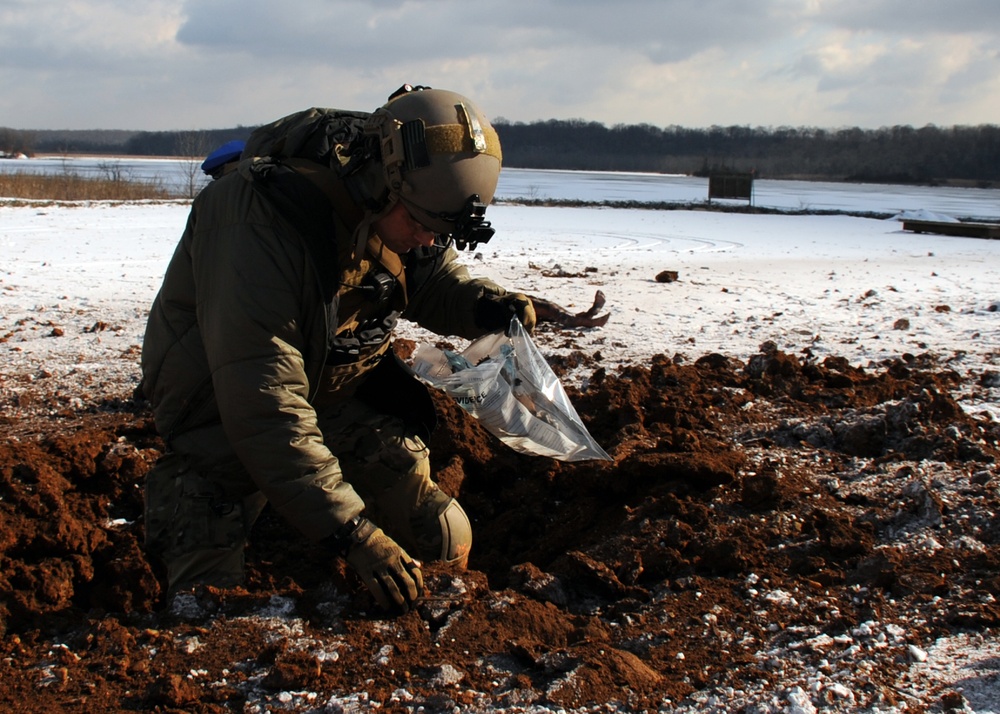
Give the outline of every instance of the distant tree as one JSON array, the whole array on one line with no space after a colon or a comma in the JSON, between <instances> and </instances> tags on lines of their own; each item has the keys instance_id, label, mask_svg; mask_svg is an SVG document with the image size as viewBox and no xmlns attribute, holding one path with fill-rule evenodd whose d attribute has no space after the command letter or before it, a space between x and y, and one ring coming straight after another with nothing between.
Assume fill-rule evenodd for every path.
<instances>
[{"instance_id":1,"label":"distant tree","mask_svg":"<svg viewBox=\"0 0 1000 714\"><path fill-rule=\"evenodd\" d=\"M34 147L35 137L33 132L22 131L4 127L0 127L0 153L7 155L15 155L23 154L29 156L34 155Z\"/></svg>"},{"instance_id":2,"label":"distant tree","mask_svg":"<svg viewBox=\"0 0 1000 714\"><path fill-rule=\"evenodd\" d=\"M187 197L192 198L199 192L205 182L205 178L200 166L207 154L211 149L207 135L203 132L191 132L181 132L176 139L177 155L183 157L183 165L185 181L185 188Z\"/></svg>"},{"instance_id":3,"label":"distant tree","mask_svg":"<svg viewBox=\"0 0 1000 714\"><path fill-rule=\"evenodd\" d=\"M117 160L111 161L103 161L98 163L98 170L106 180L116 184L120 184L128 182L132 180L132 171L127 167L122 165L121 161Z\"/></svg>"},{"instance_id":4,"label":"distant tree","mask_svg":"<svg viewBox=\"0 0 1000 714\"><path fill-rule=\"evenodd\" d=\"M897 125L874 129L736 125L695 128L672 125L661 127L645 124L608 126L583 119L547 120L528 123L494 120L503 148L505 166L525 168L630 171L695 174L723 166L736 171L755 169L760 178L794 178L932 183L951 179L987 186L1000 182L1000 125L946 127ZM19 131L0 128L0 151L45 151L56 153L86 152L114 156L134 155L183 156L189 163L187 193L196 192L201 158L215 147L234 139L247 139L253 127L190 132L82 131Z\"/></svg>"}]
</instances>

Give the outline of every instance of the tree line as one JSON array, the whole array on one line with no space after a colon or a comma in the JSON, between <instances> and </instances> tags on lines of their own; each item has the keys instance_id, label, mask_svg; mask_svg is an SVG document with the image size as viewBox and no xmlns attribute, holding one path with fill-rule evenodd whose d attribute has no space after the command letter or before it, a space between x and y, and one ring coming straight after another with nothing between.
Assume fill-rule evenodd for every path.
<instances>
[{"instance_id":1,"label":"tree line","mask_svg":"<svg viewBox=\"0 0 1000 714\"><path fill-rule=\"evenodd\" d=\"M529 124L497 122L506 165L528 168L628 171L705 175L720 171L755 172L758 177L913 183L931 183L954 180L986 186L1000 180L1000 125L937 127L892 126L875 129L847 128L841 129L729 126L694 129L677 126L661 128L646 124L606 126L597 122L551 120Z\"/></svg>"},{"instance_id":2,"label":"tree line","mask_svg":"<svg viewBox=\"0 0 1000 714\"><path fill-rule=\"evenodd\" d=\"M986 187L1000 182L1000 125L937 127L892 126L875 129L845 128L714 126L707 128L617 124L612 126L581 120L553 120L524 123L499 119L494 122L503 147L505 166L522 168L645 172L698 175L724 171L753 172L760 178L786 178L930 184L951 181ZM0 153L87 153L128 156L202 156L224 142L248 137L254 126L220 130L140 132L110 131L26 131L0 128Z\"/></svg>"},{"instance_id":3,"label":"tree line","mask_svg":"<svg viewBox=\"0 0 1000 714\"><path fill-rule=\"evenodd\" d=\"M0 155L15 155L19 153L31 156L38 154L88 154L114 156L201 157L220 145L229 141L246 139L255 127L238 127L230 129L183 131L65 130L17 130L0 127Z\"/></svg>"}]
</instances>

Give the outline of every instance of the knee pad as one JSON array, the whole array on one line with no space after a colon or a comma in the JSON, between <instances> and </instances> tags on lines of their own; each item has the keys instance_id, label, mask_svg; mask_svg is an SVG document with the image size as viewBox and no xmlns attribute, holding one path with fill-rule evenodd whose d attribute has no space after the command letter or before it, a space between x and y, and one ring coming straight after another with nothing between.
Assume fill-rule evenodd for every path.
<instances>
[{"instance_id":1,"label":"knee pad","mask_svg":"<svg viewBox=\"0 0 1000 714\"><path fill-rule=\"evenodd\" d=\"M413 515L411 524L417 545L418 557L428 561L439 561L462 568L466 567L472 542L472 531L469 519L459 503L439 489L435 489L418 507Z\"/></svg>"},{"instance_id":2,"label":"knee pad","mask_svg":"<svg viewBox=\"0 0 1000 714\"><path fill-rule=\"evenodd\" d=\"M457 500L452 498L439 517L442 536L441 560L451 565L462 568L467 567L472 541L472 533L471 524L466 513Z\"/></svg>"}]
</instances>

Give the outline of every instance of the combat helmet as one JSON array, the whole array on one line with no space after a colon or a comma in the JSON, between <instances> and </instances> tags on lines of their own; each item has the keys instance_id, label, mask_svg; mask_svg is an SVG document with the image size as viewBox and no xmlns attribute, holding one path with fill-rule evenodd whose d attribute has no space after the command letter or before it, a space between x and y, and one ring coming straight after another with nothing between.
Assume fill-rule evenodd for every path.
<instances>
[{"instance_id":1,"label":"combat helmet","mask_svg":"<svg viewBox=\"0 0 1000 714\"><path fill-rule=\"evenodd\" d=\"M371 114L364 132L377 137L385 183L390 199L402 202L416 220L435 233L451 235L459 249L488 241L494 232L484 215L497 187L502 158L498 135L484 114L466 97L450 91L405 85L391 95L386 104Z\"/></svg>"}]
</instances>

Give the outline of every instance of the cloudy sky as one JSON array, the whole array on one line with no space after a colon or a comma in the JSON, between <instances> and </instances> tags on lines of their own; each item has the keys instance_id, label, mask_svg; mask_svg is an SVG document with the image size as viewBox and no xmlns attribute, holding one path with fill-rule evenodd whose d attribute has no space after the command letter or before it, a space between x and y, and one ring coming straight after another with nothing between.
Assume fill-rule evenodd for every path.
<instances>
[{"instance_id":1,"label":"cloudy sky","mask_svg":"<svg viewBox=\"0 0 1000 714\"><path fill-rule=\"evenodd\" d=\"M473 98L490 117L527 122L548 119L581 119L609 124L865 127L1000 123L1000 0L284 0L0 0L0 126L22 129L86 129L187 130L257 125L310 106L372 110L403 82L453 89Z\"/></svg>"}]
</instances>

